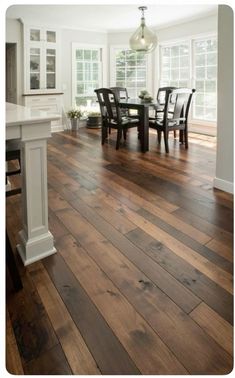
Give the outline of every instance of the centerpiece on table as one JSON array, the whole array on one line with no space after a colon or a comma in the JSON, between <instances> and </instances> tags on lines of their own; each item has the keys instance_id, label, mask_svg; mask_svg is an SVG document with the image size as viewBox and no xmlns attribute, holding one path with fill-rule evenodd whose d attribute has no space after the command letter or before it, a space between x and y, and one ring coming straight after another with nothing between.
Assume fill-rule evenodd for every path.
<instances>
[{"instance_id":1,"label":"centerpiece on table","mask_svg":"<svg viewBox=\"0 0 235 378\"><path fill-rule=\"evenodd\" d=\"M82 118L83 114L82 110L78 108L71 108L67 113L68 118L70 119L71 127L72 130L77 130L79 125L79 120Z\"/></svg>"},{"instance_id":2,"label":"centerpiece on table","mask_svg":"<svg viewBox=\"0 0 235 378\"><path fill-rule=\"evenodd\" d=\"M142 100L140 101L147 102L152 102L153 98L149 93L147 90L141 90L139 95L138 97Z\"/></svg>"}]
</instances>

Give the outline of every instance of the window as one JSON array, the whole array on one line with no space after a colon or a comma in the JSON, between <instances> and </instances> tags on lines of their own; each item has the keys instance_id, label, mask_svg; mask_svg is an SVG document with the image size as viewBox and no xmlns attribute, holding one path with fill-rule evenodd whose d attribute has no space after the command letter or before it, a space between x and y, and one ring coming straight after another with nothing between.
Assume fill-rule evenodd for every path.
<instances>
[{"instance_id":1,"label":"window","mask_svg":"<svg viewBox=\"0 0 235 378\"><path fill-rule=\"evenodd\" d=\"M80 48L77 46L73 46L73 75L74 101L75 105L80 106L88 107L96 103L96 96L94 90L102 86L102 68L101 64L102 48Z\"/></svg>"},{"instance_id":2,"label":"window","mask_svg":"<svg viewBox=\"0 0 235 378\"><path fill-rule=\"evenodd\" d=\"M196 92L193 98L193 101L191 113L191 120L198 121L199 123L203 121L216 122L217 108L216 110L217 100L217 42L216 37L207 37L209 38L191 39L188 41L165 45L160 46L160 75L159 86L161 87L165 86L186 87L195 88Z\"/></svg>"},{"instance_id":3,"label":"window","mask_svg":"<svg viewBox=\"0 0 235 378\"><path fill-rule=\"evenodd\" d=\"M142 52L135 52L131 50L127 49L122 49L114 48L114 60L111 65L111 71L114 67L114 71L111 80L113 86L118 86L127 88L128 94L131 98L136 98L141 90L147 88L147 56Z\"/></svg>"},{"instance_id":4,"label":"window","mask_svg":"<svg viewBox=\"0 0 235 378\"><path fill-rule=\"evenodd\" d=\"M189 43L184 43L180 44L175 44L171 46L167 46L161 47L160 62L160 87L168 86L183 87L187 87L189 83L190 77L190 65L189 60L190 62Z\"/></svg>"},{"instance_id":5,"label":"window","mask_svg":"<svg viewBox=\"0 0 235 378\"><path fill-rule=\"evenodd\" d=\"M193 41L194 74L196 91L193 106L193 118L201 120L216 121L217 107L217 42L215 38L203 39Z\"/></svg>"}]
</instances>

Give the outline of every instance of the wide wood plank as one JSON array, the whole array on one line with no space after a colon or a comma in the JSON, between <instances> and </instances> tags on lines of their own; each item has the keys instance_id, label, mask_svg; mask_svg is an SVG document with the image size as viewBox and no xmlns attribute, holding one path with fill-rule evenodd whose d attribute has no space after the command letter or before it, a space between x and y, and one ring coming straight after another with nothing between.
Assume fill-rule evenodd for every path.
<instances>
[{"instance_id":1,"label":"wide wood plank","mask_svg":"<svg viewBox=\"0 0 235 378\"><path fill-rule=\"evenodd\" d=\"M82 277L83 267L88 266L92 270L95 281L100 282L97 275L98 271L95 264L90 258L96 262L135 308L148 322L161 338L163 341L190 373L195 374L203 373L204 371L217 372L220 367L222 372L226 371L228 365L232 363L230 357L220 348L216 344L210 337L206 337L203 331L165 295L140 271L132 264L109 242L101 242L89 244L84 247L89 254L89 259L84 250L76 245L73 238L67 237L60 240L59 250L70 267L80 280L85 283L85 278ZM107 290L111 295L114 300L117 297L120 306L120 295L114 287ZM101 300L101 295L99 295L99 302L101 307L105 306ZM145 357L149 360L149 352L146 352ZM121 317L119 306L118 317ZM87 269L85 275L89 276ZM197 358L191 359L195 354ZM130 317L129 312L127 317Z\"/></svg>"},{"instance_id":2,"label":"wide wood plank","mask_svg":"<svg viewBox=\"0 0 235 378\"><path fill-rule=\"evenodd\" d=\"M16 341L12 327L9 315L7 310L6 319L6 368L9 374L19 375L23 375L24 373L19 353Z\"/></svg>"},{"instance_id":3,"label":"wide wood plank","mask_svg":"<svg viewBox=\"0 0 235 378\"><path fill-rule=\"evenodd\" d=\"M73 320L86 343L89 349L96 361L98 367L102 374L119 374L117 375L139 374L139 371L120 342L117 338L85 291L71 271L66 265L61 257L57 254L44 259L43 263L66 306ZM90 278L91 282L94 280Z\"/></svg>"},{"instance_id":4,"label":"wide wood plank","mask_svg":"<svg viewBox=\"0 0 235 378\"><path fill-rule=\"evenodd\" d=\"M86 255L81 247L77 247L77 258L72 265L71 260L69 266L72 271L94 302L99 310L103 315L109 325L122 343L134 362L143 374L165 374L173 372L181 374L187 373L184 368L166 346L159 337L137 312L133 308L115 286L93 262L88 255ZM144 349L145 358L141 358L143 354ZM58 248L60 248L61 238ZM70 243L74 243L73 239Z\"/></svg>"},{"instance_id":5,"label":"wide wood plank","mask_svg":"<svg viewBox=\"0 0 235 378\"><path fill-rule=\"evenodd\" d=\"M112 226L105 221L82 201L73 201L73 205L80 211L78 212L72 209L58 211L57 215L76 239L79 239L82 244L100 241L103 241L107 238L115 246L136 265L139 266L142 271L176 303L187 312L189 312L201 301L192 293L191 293L175 279L151 259L147 257L144 253L130 242Z\"/></svg>"},{"instance_id":6,"label":"wide wood plank","mask_svg":"<svg viewBox=\"0 0 235 378\"><path fill-rule=\"evenodd\" d=\"M190 314L191 317L220 345L232 356L233 354L233 329L231 325L223 319L214 311L208 306L204 303L199 304Z\"/></svg>"},{"instance_id":7,"label":"wide wood plank","mask_svg":"<svg viewBox=\"0 0 235 378\"><path fill-rule=\"evenodd\" d=\"M37 358L27 363L24 368L26 375L71 375L72 373L64 354L60 345L57 345L48 351L48 352L41 355Z\"/></svg>"},{"instance_id":8,"label":"wide wood plank","mask_svg":"<svg viewBox=\"0 0 235 378\"><path fill-rule=\"evenodd\" d=\"M89 350L76 326L73 321L66 307L49 277L41 262L30 265L28 269L38 292L46 310L67 359L73 374L85 374L98 375L100 372Z\"/></svg>"},{"instance_id":9,"label":"wide wood plank","mask_svg":"<svg viewBox=\"0 0 235 378\"><path fill-rule=\"evenodd\" d=\"M210 279L179 256L178 256L163 244L137 227L136 229L125 235L130 241L140 248L150 257L171 274L181 283L205 302L216 311L227 321L232 324L233 322L233 296Z\"/></svg>"},{"instance_id":10,"label":"wide wood plank","mask_svg":"<svg viewBox=\"0 0 235 378\"><path fill-rule=\"evenodd\" d=\"M13 293L7 277L7 309L18 362L10 361L28 374L125 374L158 373L225 374L230 372L232 364L232 342L231 337L233 317L232 273L233 253L233 196L212 187L215 173L215 138L191 133L188 151L170 136L170 153L165 155L164 144L158 145L155 130L150 130L149 151L145 154L140 152L136 129L128 132L127 141L122 141L119 151L115 149L116 135L114 131L109 137L109 141L101 147L99 130L80 128L79 132L67 131L53 134L48 143L49 226L54 237L58 254L25 268L16 253L16 261L25 286L22 293ZM18 232L21 228L21 195L7 199L7 228L13 247L19 242ZM13 187L18 181L11 177ZM7 339L12 340L8 330Z\"/></svg>"}]
</instances>

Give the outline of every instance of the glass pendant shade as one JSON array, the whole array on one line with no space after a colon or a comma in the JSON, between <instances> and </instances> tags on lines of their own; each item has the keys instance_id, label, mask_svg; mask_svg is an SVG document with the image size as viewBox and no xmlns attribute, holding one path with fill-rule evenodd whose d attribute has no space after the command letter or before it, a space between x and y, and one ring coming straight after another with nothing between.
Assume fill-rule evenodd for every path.
<instances>
[{"instance_id":1,"label":"glass pendant shade","mask_svg":"<svg viewBox=\"0 0 235 378\"><path fill-rule=\"evenodd\" d=\"M144 16L143 11L148 8L144 7L141 7L139 8L142 12L141 24L139 27L130 38L130 48L133 50L143 52L149 52L153 51L157 44L157 38L154 32L151 31L145 24L145 20Z\"/></svg>"}]
</instances>

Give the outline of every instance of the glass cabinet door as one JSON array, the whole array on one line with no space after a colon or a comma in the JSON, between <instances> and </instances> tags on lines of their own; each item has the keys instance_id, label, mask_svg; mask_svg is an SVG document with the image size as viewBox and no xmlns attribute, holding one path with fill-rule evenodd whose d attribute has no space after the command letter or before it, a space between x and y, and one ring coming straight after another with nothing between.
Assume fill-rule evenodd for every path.
<instances>
[{"instance_id":1,"label":"glass cabinet door","mask_svg":"<svg viewBox=\"0 0 235 378\"><path fill-rule=\"evenodd\" d=\"M34 41L39 42L41 40L41 36L40 29L30 29L30 41Z\"/></svg>"},{"instance_id":2,"label":"glass cabinet door","mask_svg":"<svg viewBox=\"0 0 235 378\"><path fill-rule=\"evenodd\" d=\"M50 43L56 43L56 32L54 31L46 31L46 41Z\"/></svg>"},{"instance_id":3,"label":"glass cabinet door","mask_svg":"<svg viewBox=\"0 0 235 378\"><path fill-rule=\"evenodd\" d=\"M41 54L40 48L30 48L30 89L40 89L40 74L41 66L40 62Z\"/></svg>"},{"instance_id":4,"label":"glass cabinet door","mask_svg":"<svg viewBox=\"0 0 235 378\"><path fill-rule=\"evenodd\" d=\"M57 84L58 78L56 72L58 68L57 65L58 53L58 32L52 29L43 28L35 27L28 27L25 31L25 36L27 45L26 54L27 54L26 61L26 66L25 70L27 78L26 81L26 90L30 91L33 93L39 93L40 91L51 92L57 88Z\"/></svg>"},{"instance_id":5,"label":"glass cabinet door","mask_svg":"<svg viewBox=\"0 0 235 378\"><path fill-rule=\"evenodd\" d=\"M47 47L46 52L46 88L49 89L55 89L56 87L56 49L48 49Z\"/></svg>"}]
</instances>

